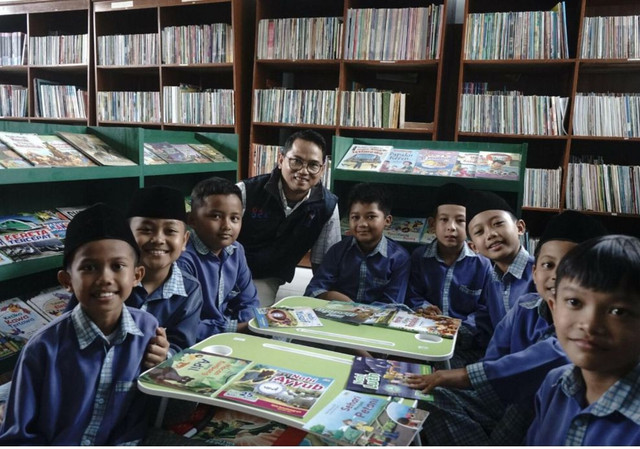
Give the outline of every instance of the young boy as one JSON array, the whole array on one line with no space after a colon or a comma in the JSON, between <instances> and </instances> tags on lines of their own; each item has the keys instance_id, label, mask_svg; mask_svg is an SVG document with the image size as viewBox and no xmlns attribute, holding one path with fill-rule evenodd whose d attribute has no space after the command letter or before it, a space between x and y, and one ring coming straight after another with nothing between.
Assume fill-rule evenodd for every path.
<instances>
[{"instance_id":1,"label":"young boy","mask_svg":"<svg viewBox=\"0 0 640 449\"><path fill-rule=\"evenodd\" d=\"M353 187L348 198L349 216L349 226L352 234L330 248L317 271L306 288L305 295L328 300L351 301L363 303L381 302L390 303L403 303L406 291L410 267L410 258L408 252L400 245L392 240L386 238L383 234L384 229L390 225L392 220L390 199L386 191L380 186L361 182Z\"/></svg>"},{"instance_id":2,"label":"young boy","mask_svg":"<svg viewBox=\"0 0 640 449\"><path fill-rule=\"evenodd\" d=\"M103 204L97 204L77 214L69 224L66 235L62 270L58 271L58 281L77 298L79 305L50 323L33 336L21 352L14 372L5 420L0 430L0 441L7 445L116 445L138 443L145 435L148 422L145 395L137 391L136 380L141 371L143 354L156 332L158 322L150 313L122 306L144 274L144 268L138 265L139 249L125 218L116 210Z\"/></svg>"},{"instance_id":3,"label":"young boy","mask_svg":"<svg viewBox=\"0 0 640 449\"><path fill-rule=\"evenodd\" d=\"M526 293L534 292L535 288L532 277L533 257L521 246L519 238L525 232L525 224L523 220L516 218L513 211L504 199L492 192L474 191L469 199L466 212L468 234L472 242L473 249L493 262L494 268L492 272L493 282L488 283L487 300L487 309L493 329L511 308L519 297Z\"/></svg>"},{"instance_id":4,"label":"young boy","mask_svg":"<svg viewBox=\"0 0 640 449\"><path fill-rule=\"evenodd\" d=\"M606 234L606 230L598 220L574 211L566 211L550 219L536 248L533 272L537 293L525 294L498 325L482 361L469 365L465 368L438 372L427 376L416 376L409 382L413 387L433 392L435 399L434 405L426 404L426 408L431 411L429 428L424 431L430 444L441 445L509 445L520 444L532 418L531 405L535 392L550 369L565 364L567 359L554 336L554 329L546 303L553 298L556 266L568 251L583 241Z\"/></svg>"},{"instance_id":5,"label":"young boy","mask_svg":"<svg viewBox=\"0 0 640 449\"><path fill-rule=\"evenodd\" d=\"M489 260L471 250L466 242L466 203L468 199L468 190L456 183L450 183L437 188L431 214L428 220L429 229L437 236L431 243L419 247L414 250L411 257L411 273L405 303L413 309L424 309L435 314L443 314L463 320L459 331L455 358L460 359L455 365L462 366L478 360L482 355L491 336L488 332L492 327L486 312L486 286L491 279L491 264ZM481 315L487 323L477 323L476 316L479 310L485 310Z\"/></svg>"},{"instance_id":6,"label":"young boy","mask_svg":"<svg viewBox=\"0 0 640 449\"><path fill-rule=\"evenodd\" d=\"M640 265L640 240L630 236L612 235L587 241L567 254L558 267L555 298L549 302L553 315L558 340L573 364L555 369L548 374L536 395L535 404L535 419L528 432L526 440L528 445L640 446L640 414L638 410L640 399Z\"/></svg>"},{"instance_id":7,"label":"young boy","mask_svg":"<svg viewBox=\"0 0 640 449\"><path fill-rule=\"evenodd\" d=\"M203 297L203 305L197 332L197 340L200 341L212 335L223 332L233 332L246 329L248 321L253 317L252 308L260 306L257 295L246 260L243 247L236 239L241 229L243 210L240 189L230 181L222 178L214 177L199 182L193 189L191 195L191 211L188 215L188 222L193 232L185 250L178 260L178 264L183 271L195 277L200 281Z\"/></svg>"},{"instance_id":8,"label":"young boy","mask_svg":"<svg viewBox=\"0 0 640 449\"><path fill-rule=\"evenodd\" d=\"M141 284L135 288L126 303L129 306L145 310L154 315L165 329L170 346L169 355L170 356L196 343L196 331L199 323L202 306L202 294L199 282L195 277L181 271L176 261L185 249L190 234L186 227L186 217L184 195L178 190L165 186L154 186L140 189L135 193L128 210L129 224L140 249L141 255L141 262L145 269L145 274Z\"/></svg>"}]
</instances>

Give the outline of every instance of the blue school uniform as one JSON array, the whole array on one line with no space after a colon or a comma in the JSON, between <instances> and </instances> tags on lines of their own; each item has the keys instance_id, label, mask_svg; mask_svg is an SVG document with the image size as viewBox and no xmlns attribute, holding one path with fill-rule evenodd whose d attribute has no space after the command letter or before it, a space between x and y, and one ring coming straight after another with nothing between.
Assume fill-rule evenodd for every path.
<instances>
[{"instance_id":1,"label":"blue school uniform","mask_svg":"<svg viewBox=\"0 0 640 449\"><path fill-rule=\"evenodd\" d=\"M322 263L306 288L305 296L317 297L321 294L334 289L344 294L356 302L363 303L381 302L388 303L403 303L407 287L410 269L410 257L408 251L394 241L383 236L378 244L370 254L364 254L359 247L356 240L353 236L349 236L332 246L325 256Z\"/></svg>"},{"instance_id":2,"label":"blue school uniform","mask_svg":"<svg viewBox=\"0 0 640 449\"><path fill-rule=\"evenodd\" d=\"M581 370L573 365L558 368L550 372L537 393L535 401L535 418L528 432L526 440L527 445L547 445L558 446L562 445L591 446L640 446L640 363L624 377L619 380L612 386L594 403L587 405L585 399L586 392Z\"/></svg>"},{"instance_id":3,"label":"blue school uniform","mask_svg":"<svg viewBox=\"0 0 640 449\"><path fill-rule=\"evenodd\" d=\"M455 262L450 266L445 263L437 253L438 242L435 240L429 244L420 246L413 251L411 258L411 273L405 303L413 309L430 305L437 305L445 315L461 319L464 327L477 341L478 347L485 347L491 336L492 326L486 308L486 286L491 280L491 262L486 258L472 251L466 242ZM476 317L480 317L484 322L477 323Z\"/></svg>"},{"instance_id":4,"label":"blue school uniform","mask_svg":"<svg viewBox=\"0 0 640 449\"><path fill-rule=\"evenodd\" d=\"M124 307L117 329L109 336L105 336L79 305L65 313L33 335L21 352L14 372L5 420L0 428L0 443L7 445L115 445L139 443L145 435L148 424L147 396L137 390L136 381L141 371L143 357L150 340L155 334L158 322L152 315L142 311Z\"/></svg>"},{"instance_id":5,"label":"blue school uniform","mask_svg":"<svg viewBox=\"0 0 640 449\"><path fill-rule=\"evenodd\" d=\"M177 262L183 271L195 277L201 284L203 299L203 304L197 332L197 340L200 341L212 335L224 332L236 332L238 322L246 322L253 318L253 307L259 307L257 292L252 280L251 273L247 265L243 247L238 241L222 249L219 256L212 253L196 234L192 233L186 249L179 258Z\"/></svg>"},{"instance_id":6,"label":"blue school uniform","mask_svg":"<svg viewBox=\"0 0 640 449\"><path fill-rule=\"evenodd\" d=\"M132 293L126 301L126 305L148 312L155 316L161 326L166 328L167 336L170 346L169 357L184 349L189 347L196 343L196 331L199 323L203 300L200 285L197 279L181 270L175 261L171 268L170 275L161 286L149 294L141 284L133 289Z\"/></svg>"}]
</instances>

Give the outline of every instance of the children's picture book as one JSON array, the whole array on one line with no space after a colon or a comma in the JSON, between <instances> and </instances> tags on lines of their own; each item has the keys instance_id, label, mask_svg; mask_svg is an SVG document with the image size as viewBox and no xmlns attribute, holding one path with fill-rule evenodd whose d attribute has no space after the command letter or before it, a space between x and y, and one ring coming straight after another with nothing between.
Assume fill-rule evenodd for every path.
<instances>
[{"instance_id":1,"label":"children's picture book","mask_svg":"<svg viewBox=\"0 0 640 449\"><path fill-rule=\"evenodd\" d=\"M16 214L0 216L0 233L27 231L43 227L40 221L34 214L22 213L18 213Z\"/></svg>"},{"instance_id":2,"label":"children's picture book","mask_svg":"<svg viewBox=\"0 0 640 449\"><path fill-rule=\"evenodd\" d=\"M405 217L393 216L393 220L389 227L384 230L385 236L398 241L418 243L421 237L427 223L427 218Z\"/></svg>"},{"instance_id":3,"label":"children's picture book","mask_svg":"<svg viewBox=\"0 0 640 449\"><path fill-rule=\"evenodd\" d=\"M148 149L154 153L159 157L168 163L190 163L194 162L193 158L181 151L172 144L168 142L155 142L153 143L145 143L144 147Z\"/></svg>"},{"instance_id":4,"label":"children's picture book","mask_svg":"<svg viewBox=\"0 0 640 449\"><path fill-rule=\"evenodd\" d=\"M47 321L31 307L18 297L0 301L0 333L11 338L22 348L29 338L45 325Z\"/></svg>"},{"instance_id":5,"label":"children's picture book","mask_svg":"<svg viewBox=\"0 0 640 449\"><path fill-rule=\"evenodd\" d=\"M267 307L263 308L254 308L254 314L257 323L260 328L278 327L311 327L323 325L312 308L308 307Z\"/></svg>"},{"instance_id":6,"label":"children's picture book","mask_svg":"<svg viewBox=\"0 0 640 449\"><path fill-rule=\"evenodd\" d=\"M187 420L168 427L171 431L186 438L202 441L203 445L228 446L293 446L298 445L306 438L307 432L273 421L238 411L215 407L210 405L199 403Z\"/></svg>"},{"instance_id":7,"label":"children's picture book","mask_svg":"<svg viewBox=\"0 0 640 449\"><path fill-rule=\"evenodd\" d=\"M4 233L0 235L0 247L4 253L14 261L19 261L59 254L63 251L64 245L52 232L45 228L38 228L29 230Z\"/></svg>"},{"instance_id":8,"label":"children's picture book","mask_svg":"<svg viewBox=\"0 0 640 449\"><path fill-rule=\"evenodd\" d=\"M174 356L142 374L140 379L167 387L187 391L206 396L212 396L236 375L247 367L251 362L246 360L218 355L187 348Z\"/></svg>"},{"instance_id":9,"label":"children's picture book","mask_svg":"<svg viewBox=\"0 0 640 449\"><path fill-rule=\"evenodd\" d=\"M172 144L176 149L184 154L185 158L191 163L210 163L211 161L209 158L197 151L189 144Z\"/></svg>"},{"instance_id":10,"label":"children's picture book","mask_svg":"<svg viewBox=\"0 0 640 449\"><path fill-rule=\"evenodd\" d=\"M337 169L350 170L373 171L379 171L383 161L386 159L393 146L353 144L338 165Z\"/></svg>"},{"instance_id":11,"label":"children's picture book","mask_svg":"<svg viewBox=\"0 0 640 449\"><path fill-rule=\"evenodd\" d=\"M4 144L5 143L0 142L0 166L7 168L28 168L33 166L30 163Z\"/></svg>"},{"instance_id":12,"label":"children's picture book","mask_svg":"<svg viewBox=\"0 0 640 449\"><path fill-rule=\"evenodd\" d=\"M355 324L373 324L379 321L384 321L387 317L395 312L395 308L383 304L379 305L358 303L354 302L334 301L329 301L325 306L313 308L318 317L328 319Z\"/></svg>"},{"instance_id":13,"label":"children's picture book","mask_svg":"<svg viewBox=\"0 0 640 449\"><path fill-rule=\"evenodd\" d=\"M0 248L0 265L4 265L8 264L13 263L13 260L1 251L1 246Z\"/></svg>"},{"instance_id":14,"label":"children's picture book","mask_svg":"<svg viewBox=\"0 0 640 449\"><path fill-rule=\"evenodd\" d=\"M96 164L73 146L56 135L40 135L39 137L46 147L50 149L52 153L62 161L60 165L72 167L78 167L95 166Z\"/></svg>"},{"instance_id":15,"label":"children's picture book","mask_svg":"<svg viewBox=\"0 0 640 449\"><path fill-rule=\"evenodd\" d=\"M421 428L428 415L427 411L408 406L401 403L378 396L373 396L348 390L344 390L332 401L305 424L304 429L327 438L339 444L366 446L408 446L412 441Z\"/></svg>"},{"instance_id":16,"label":"children's picture book","mask_svg":"<svg viewBox=\"0 0 640 449\"><path fill-rule=\"evenodd\" d=\"M426 334L435 335L444 338L453 338L456 334L461 324L461 320L456 318L449 317L441 315L425 316L421 316L415 313L401 310L398 310L385 321L380 321L376 324L391 328Z\"/></svg>"},{"instance_id":17,"label":"children's picture book","mask_svg":"<svg viewBox=\"0 0 640 449\"><path fill-rule=\"evenodd\" d=\"M90 134L63 132L57 132L57 135L77 149L99 165L110 166L127 166L136 165L135 163L119 153L105 142L95 135Z\"/></svg>"},{"instance_id":18,"label":"children's picture book","mask_svg":"<svg viewBox=\"0 0 640 449\"><path fill-rule=\"evenodd\" d=\"M166 164L168 163L153 152L145 145L143 148L143 160L145 165L159 165Z\"/></svg>"},{"instance_id":19,"label":"children's picture book","mask_svg":"<svg viewBox=\"0 0 640 449\"><path fill-rule=\"evenodd\" d=\"M297 417L304 417L307 413L331 385L334 379L327 377L320 377L264 364L255 364L243 372L241 376L225 387L217 397L246 404L260 408Z\"/></svg>"},{"instance_id":20,"label":"children's picture book","mask_svg":"<svg viewBox=\"0 0 640 449\"><path fill-rule=\"evenodd\" d=\"M13 355L19 352L24 345L24 340L13 337L0 332L0 359ZM0 419L3 419L1 415L0 413ZM8 396L8 390L7 392L7 398Z\"/></svg>"},{"instance_id":21,"label":"children's picture book","mask_svg":"<svg viewBox=\"0 0 640 449\"><path fill-rule=\"evenodd\" d=\"M0 132L0 140L22 157L28 161L34 166L39 167L44 167L63 166L66 162L64 158L59 154L52 152L42 141L37 134L31 133Z\"/></svg>"},{"instance_id":22,"label":"children's picture book","mask_svg":"<svg viewBox=\"0 0 640 449\"><path fill-rule=\"evenodd\" d=\"M216 148L209 144L195 144L190 144L190 146L200 153L207 157L212 162L231 162L231 159L226 156Z\"/></svg>"},{"instance_id":23,"label":"children's picture book","mask_svg":"<svg viewBox=\"0 0 640 449\"><path fill-rule=\"evenodd\" d=\"M451 174L452 177L471 178L475 177L478 156L478 152L464 152L460 151L458 153L456 161L452 169Z\"/></svg>"},{"instance_id":24,"label":"children's picture book","mask_svg":"<svg viewBox=\"0 0 640 449\"><path fill-rule=\"evenodd\" d=\"M352 366L346 389L354 391L387 396L402 397L412 399L433 400L433 396L424 394L420 391L409 387L406 383L410 374L423 375L432 373L432 367L428 365L393 360L356 356Z\"/></svg>"},{"instance_id":25,"label":"children's picture book","mask_svg":"<svg viewBox=\"0 0 640 449\"><path fill-rule=\"evenodd\" d=\"M55 237L63 241L66 236L66 231L70 220L60 212L51 210L41 210L32 214L38 219L42 226L52 232Z\"/></svg>"},{"instance_id":26,"label":"children's picture book","mask_svg":"<svg viewBox=\"0 0 640 449\"><path fill-rule=\"evenodd\" d=\"M50 321L59 316L63 313L72 296L73 295L64 288L65 287L59 286L57 287L53 287L43 290L36 294L25 298L25 302L29 305L47 320Z\"/></svg>"},{"instance_id":27,"label":"children's picture book","mask_svg":"<svg viewBox=\"0 0 640 449\"><path fill-rule=\"evenodd\" d=\"M415 164L414 170L414 174L436 176L449 176L455 164L457 156L457 151L449 151L429 149L422 149Z\"/></svg>"},{"instance_id":28,"label":"children's picture book","mask_svg":"<svg viewBox=\"0 0 640 449\"><path fill-rule=\"evenodd\" d=\"M381 172L408 174L412 174L413 172L416 161L419 155L419 151L416 150L400 149L393 148L389 153L387 157L383 162L379 170Z\"/></svg>"},{"instance_id":29,"label":"children's picture book","mask_svg":"<svg viewBox=\"0 0 640 449\"><path fill-rule=\"evenodd\" d=\"M520 154L514 153L500 153L488 151L479 151L476 172L476 178L483 178L509 180L517 181L519 179L520 165Z\"/></svg>"}]
</instances>

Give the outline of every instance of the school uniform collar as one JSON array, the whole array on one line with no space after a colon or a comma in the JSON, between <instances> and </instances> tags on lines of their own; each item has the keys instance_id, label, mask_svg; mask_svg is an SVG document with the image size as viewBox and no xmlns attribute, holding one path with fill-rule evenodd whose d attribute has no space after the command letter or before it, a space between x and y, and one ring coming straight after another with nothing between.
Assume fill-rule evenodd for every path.
<instances>
[{"instance_id":1,"label":"school uniform collar","mask_svg":"<svg viewBox=\"0 0 640 449\"><path fill-rule=\"evenodd\" d=\"M637 400L640 395L640 362L624 377L619 380L611 387L594 403L587 407L587 413L596 416L602 417L617 412L623 415L637 425L640 425L640 409L637 405ZM574 365L568 368L559 379L558 382L563 393L568 396L573 397L577 395L584 395L586 388L580 369Z\"/></svg>"},{"instance_id":2,"label":"school uniform collar","mask_svg":"<svg viewBox=\"0 0 640 449\"><path fill-rule=\"evenodd\" d=\"M519 300L519 306L529 310L533 309L537 309L538 315L548 323L550 324L549 335L555 335L555 328L553 325L553 321L551 313L548 305L546 301L536 292L530 292L523 295L522 300ZM549 333L546 330L545 334Z\"/></svg>"},{"instance_id":3,"label":"school uniform collar","mask_svg":"<svg viewBox=\"0 0 640 449\"><path fill-rule=\"evenodd\" d=\"M366 255L367 257L372 256L379 253L384 257L388 257L388 239L383 235L380 241L372 251ZM352 237L352 242L351 240L350 248L355 247L361 252L360 248L357 245L357 241L355 237Z\"/></svg>"},{"instance_id":4,"label":"school uniform collar","mask_svg":"<svg viewBox=\"0 0 640 449\"><path fill-rule=\"evenodd\" d=\"M438 261L443 262L442 258L438 255L437 250L437 239L435 239L426 245L425 251L423 255L424 258L436 258ZM466 257L476 257L478 256L475 252L471 250L466 241L462 243L463 245L462 249L456 260L456 262L460 261Z\"/></svg>"},{"instance_id":5,"label":"school uniform collar","mask_svg":"<svg viewBox=\"0 0 640 449\"><path fill-rule=\"evenodd\" d=\"M507 270L507 273L518 279L522 279L528 264L530 256L528 252L521 246L519 251ZM498 276L499 279L504 275L500 275L499 270L494 263L494 271Z\"/></svg>"},{"instance_id":6,"label":"school uniform collar","mask_svg":"<svg viewBox=\"0 0 640 449\"><path fill-rule=\"evenodd\" d=\"M107 338L98 327L88 316L79 303L71 312L71 318L77 337L79 346L81 350L85 349L96 339L102 339L104 343L110 344ZM115 331L116 337L112 340L114 345L121 344L128 334L139 336L143 336L142 332L136 324L126 306L123 305L121 317Z\"/></svg>"},{"instance_id":7,"label":"school uniform collar","mask_svg":"<svg viewBox=\"0 0 640 449\"><path fill-rule=\"evenodd\" d=\"M286 216L290 215L294 210L298 208L301 204L309 199L313 188L309 189L305 197L293 205L293 207L289 206L289 202L287 201L285 193L282 184L282 179L280 175L277 184L278 192L281 203Z\"/></svg>"},{"instance_id":8,"label":"school uniform collar","mask_svg":"<svg viewBox=\"0 0 640 449\"><path fill-rule=\"evenodd\" d=\"M190 239L195 249L199 254L204 255L213 254L211 250L201 241L195 232L191 232ZM237 247L235 242L230 245L223 248L223 252L224 252L228 255L232 255L235 251Z\"/></svg>"}]
</instances>

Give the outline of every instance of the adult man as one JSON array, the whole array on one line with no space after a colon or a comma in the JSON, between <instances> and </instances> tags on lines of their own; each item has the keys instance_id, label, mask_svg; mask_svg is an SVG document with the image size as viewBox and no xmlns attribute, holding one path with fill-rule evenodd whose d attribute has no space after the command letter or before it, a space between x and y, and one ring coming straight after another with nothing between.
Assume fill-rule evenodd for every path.
<instances>
[{"instance_id":1,"label":"adult man","mask_svg":"<svg viewBox=\"0 0 640 449\"><path fill-rule=\"evenodd\" d=\"M311 259L312 267L319 265L328 248L341 239L337 198L321 184L326 152L325 139L315 131L304 130L293 133L286 141L283 151L279 154L277 167L269 174L261 175L243 181L238 184L243 194L244 212L242 229L238 238L245 248L247 260L263 307L273 304L279 286L293 279L297 263L311 248Z\"/></svg>"}]
</instances>

